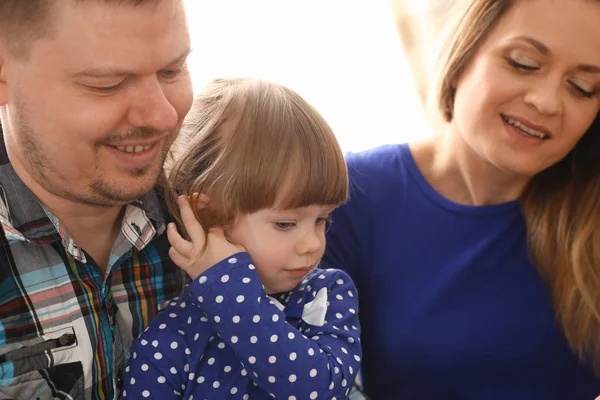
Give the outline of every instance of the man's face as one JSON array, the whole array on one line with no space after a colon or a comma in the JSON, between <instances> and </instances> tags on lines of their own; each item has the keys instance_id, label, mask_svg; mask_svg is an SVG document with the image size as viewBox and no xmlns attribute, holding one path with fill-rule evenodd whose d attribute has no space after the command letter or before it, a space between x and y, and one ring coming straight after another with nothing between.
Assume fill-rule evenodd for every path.
<instances>
[{"instance_id":1,"label":"man's face","mask_svg":"<svg viewBox=\"0 0 600 400\"><path fill-rule=\"evenodd\" d=\"M120 205L136 199L154 186L169 147L178 134L183 119L192 104L192 87L186 64L190 43L182 0L162 0L136 6L91 1L85 2L55 1L54 36L31 42L29 57L23 60L3 51L0 57L0 109L8 155L17 173L36 194L43 193L86 204L106 206Z\"/></svg>"}]
</instances>

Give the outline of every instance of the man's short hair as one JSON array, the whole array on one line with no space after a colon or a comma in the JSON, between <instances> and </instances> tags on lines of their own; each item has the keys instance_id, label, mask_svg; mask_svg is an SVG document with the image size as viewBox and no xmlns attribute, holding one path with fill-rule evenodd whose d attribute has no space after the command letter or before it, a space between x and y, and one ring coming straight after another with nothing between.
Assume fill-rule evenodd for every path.
<instances>
[{"instance_id":1,"label":"man's short hair","mask_svg":"<svg viewBox=\"0 0 600 400\"><path fill-rule=\"evenodd\" d=\"M133 6L151 2L157 2L161 0L0 0L0 44L13 54L16 55L26 57L28 53L29 45L34 41L52 35L54 27L52 20L54 11L55 13L54 5L58 2L70 1L74 3L80 3L92 1L115 4L131 5Z\"/></svg>"}]
</instances>

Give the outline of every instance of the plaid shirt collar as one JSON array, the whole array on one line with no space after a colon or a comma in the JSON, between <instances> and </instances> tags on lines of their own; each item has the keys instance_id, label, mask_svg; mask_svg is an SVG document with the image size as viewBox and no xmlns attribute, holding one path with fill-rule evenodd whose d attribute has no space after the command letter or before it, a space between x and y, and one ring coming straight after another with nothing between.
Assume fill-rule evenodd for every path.
<instances>
[{"instance_id":1,"label":"plaid shirt collar","mask_svg":"<svg viewBox=\"0 0 600 400\"><path fill-rule=\"evenodd\" d=\"M18 176L9 161L4 141L2 130L0 125L0 222L9 241L24 241L39 244L46 244L60 240L67 252L80 262L86 262L85 254L74 242L59 221L37 198L27 187ZM165 229L165 220L156 189L144 195L139 199L127 205L121 228L121 232L133 246L139 250L143 249L156 234L161 235Z\"/></svg>"}]
</instances>

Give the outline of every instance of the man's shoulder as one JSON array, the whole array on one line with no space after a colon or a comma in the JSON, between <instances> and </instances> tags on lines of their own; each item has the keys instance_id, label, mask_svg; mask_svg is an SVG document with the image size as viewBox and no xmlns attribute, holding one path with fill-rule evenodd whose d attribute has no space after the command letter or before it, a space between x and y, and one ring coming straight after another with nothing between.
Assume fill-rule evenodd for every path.
<instances>
[{"instance_id":1,"label":"man's shoulder","mask_svg":"<svg viewBox=\"0 0 600 400\"><path fill-rule=\"evenodd\" d=\"M38 243L45 243L57 239L57 232L52 229L52 224L39 201L18 176L10 163L0 164L0 224L4 231L6 238L10 241L30 241Z\"/></svg>"}]
</instances>

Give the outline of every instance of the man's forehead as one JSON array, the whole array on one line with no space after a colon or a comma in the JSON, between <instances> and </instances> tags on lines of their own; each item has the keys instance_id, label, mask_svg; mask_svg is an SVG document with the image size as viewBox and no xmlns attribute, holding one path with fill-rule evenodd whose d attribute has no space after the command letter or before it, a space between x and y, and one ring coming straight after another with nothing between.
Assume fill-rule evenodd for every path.
<instances>
[{"instance_id":1,"label":"man's forehead","mask_svg":"<svg viewBox=\"0 0 600 400\"><path fill-rule=\"evenodd\" d=\"M90 7L102 10L107 16L111 15L110 10L134 8L144 9L157 8L166 5L176 12L179 8L183 14L183 0L0 0L0 49L8 50L11 54L23 60L28 59L31 46L41 39L52 39L56 32L66 22L72 22L72 19L60 20L66 10L72 10L76 8L84 9L89 14ZM82 15L78 18L85 20L87 15Z\"/></svg>"},{"instance_id":2,"label":"man's forehead","mask_svg":"<svg viewBox=\"0 0 600 400\"><path fill-rule=\"evenodd\" d=\"M80 73L85 69L119 69L162 68L186 58L190 50L190 40L182 0L159 0L153 7L135 6L116 7L112 6L106 7L103 1L95 0L84 2L73 8L74 1L68 1L72 6L62 5L57 21L54 36L48 38L46 45L39 43L44 57L63 58L64 62L74 68L70 73Z\"/></svg>"}]
</instances>

